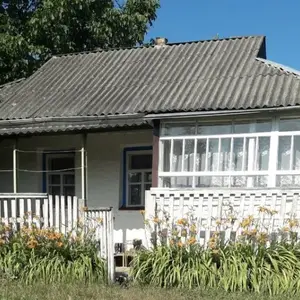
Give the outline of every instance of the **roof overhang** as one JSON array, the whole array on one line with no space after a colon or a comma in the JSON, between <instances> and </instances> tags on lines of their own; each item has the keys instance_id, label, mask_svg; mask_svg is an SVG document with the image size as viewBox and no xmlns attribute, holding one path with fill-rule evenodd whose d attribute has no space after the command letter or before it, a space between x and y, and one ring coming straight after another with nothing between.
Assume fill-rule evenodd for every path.
<instances>
[{"instance_id":1,"label":"roof overhang","mask_svg":"<svg viewBox=\"0 0 300 300\"><path fill-rule=\"evenodd\" d=\"M198 118L202 118L222 116L235 116L252 115L256 115L260 114L260 115L289 112L293 112L297 111L300 112L300 106L288 106L286 107L264 108L245 109L241 110L225 110L207 111L185 112L174 112L155 114L149 114L144 117L144 120L149 121L155 120L170 119L175 119Z\"/></svg>"}]
</instances>

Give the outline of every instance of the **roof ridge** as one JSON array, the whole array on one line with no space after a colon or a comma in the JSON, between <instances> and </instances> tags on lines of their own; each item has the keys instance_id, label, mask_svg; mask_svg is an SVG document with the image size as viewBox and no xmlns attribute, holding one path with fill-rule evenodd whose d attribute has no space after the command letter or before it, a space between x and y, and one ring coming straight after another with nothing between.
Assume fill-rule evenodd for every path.
<instances>
[{"instance_id":1,"label":"roof ridge","mask_svg":"<svg viewBox=\"0 0 300 300\"><path fill-rule=\"evenodd\" d=\"M103 49L99 49L83 51L60 54L53 55L52 58L58 57L71 56L81 55L85 54L98 53L113 51L132 50L136 50L149 48L153 48L156 46L154 45L140 45L142 46L124 47L109 48ZM263 35L250 35L246 36L236 36L220 38L212 39L194 40L190 41L186 41L169 43L165 46L173 46L190 44L194 44L208 42L213 42L229 40L247 39L252 38L265 38L265 36Z\"/></svg>"},{"instance_id":2,"label":"roof ridge","mask_svg":"<svg viewBox=\"0 0 300 300\"><path fill-rule=\"evenodd\" d=\"M282 72L286 73L291 74L299 78L300 78L300 71L299 71L295 69L279 63L272 61L268 59L265 59L257 57L256 60L261 62L265 64L267 67L271 67L276 69Z\"/></svg>"}]
</instances>

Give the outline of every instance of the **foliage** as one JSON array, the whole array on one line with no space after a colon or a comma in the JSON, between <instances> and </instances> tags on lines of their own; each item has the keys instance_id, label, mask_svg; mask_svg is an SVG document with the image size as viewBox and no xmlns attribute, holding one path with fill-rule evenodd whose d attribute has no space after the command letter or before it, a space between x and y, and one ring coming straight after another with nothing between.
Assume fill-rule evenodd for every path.
<instances>
[{"instance_id":1,"label":"foliage","mask_svg":"<svg viewBox=\"0 0 300 300\"><path fill-rule=\"evenodd\" d=\"M1 225L0 230L0 276L11 279L16 279L29 284L39 281L47 283L64 282L106 282L106 266L104 261L98 257L98 245L93 241L93 233L83 234L84 228L79 226L76 232L64 235L55 231L54 229L38 229L34 224L30 227L26 226L19 231L14 231L8 226Z\"/></svg>"},{"instance_id":2,"label":"foliage","mask_svg":"<svg viewBox=\"0 0 300 300\"><path fill-rule=\"evenodd\" d=\"M241 234L232 241L224 242L224 229L228 229L236 221L233 214L228 214L227 218L215 222L216 227L206 245L200 246L197 241L199 234L199 227L196 220L191 213L186 217L172 222L167 214L163 213L161 218L155 216L150 220L146 220L146 224L151 228L156 228L158 235L152 250L140 251L132 263L132 276L134 280L141 284L153 285L165 288L175 287L180 288L189 288L218 289L228 292L252 292L273 295L283 294L300 295L300 244L297 239L297 233L299 229L299 223L296 218L291 217L277 234L277 240L273 239L269 231L269 222L273 222L273 217L277 212L264 207L259 207L260 216L256 218L249 216L241 220L236 230Z\"/></svg>"},{"instance_id":3,"label":"foliage","mask_svg":"<svg viewBox=\"0 0 300 300\"><path fill-rule=\"evenodd\" d=\"M73 52L120 47L131 47L143 43L145 33L156 18L156 11L159 7L159 0L128 0L122 3L112 0L12 0L3 2L0 11L0 84L29 75L52 55Z\"/></svg>"}]
</instances>

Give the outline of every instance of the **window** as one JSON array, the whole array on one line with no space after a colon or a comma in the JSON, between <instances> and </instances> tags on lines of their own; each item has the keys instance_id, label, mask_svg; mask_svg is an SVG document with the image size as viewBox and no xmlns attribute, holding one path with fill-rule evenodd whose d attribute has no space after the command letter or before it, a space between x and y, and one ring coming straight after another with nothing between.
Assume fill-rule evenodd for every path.
<instances>
[{"instance_id":1,"label":"window","mask_svg":"<svg viewBox=\"0 0 300 300\"><path fill-rule=\"evenodd\" d=\"M151 189L152 179L152 154L151 147L135 147L133 148L128 148L124 150L124 174L123 201L123 207L139 208L145 206L145 191Z\"/></svg>"},{"instance_id":2,"label":"window","mask_svg":"<svg viewBox=\"0 0 300 300\"><path fill-rule=\"evenodd\" d=\"M284 119L279 122L278 152L277 161L276 185L280 187L287 187L300 186L300 123L300 119Z\"/></svg>"},{"instance_id":3,"label":"window","mask_svg":"<svg viewBox=\"0 0 300 300\"><path fill-rule=\"evenodd\" d=\"M160 160L159 175L161 187L188 188L215 187L268 187L272 181L271 178L274 173L270 167L271 151L271 137L275 146L274 138L272 138L272 119L265 120L250 120L207 123L201 122L194 122L179 124L162 124L160 143ZM300 170L300 137L299 139L299 153L295 152L294 158L299 158L299 172ZM289 152L284 152L282 160L285 167L286 165L287 156ZM291 146L286 140L281 149ZM294 142L293 147L297 144Z\"/></svg>"},{"instance_id":4,"label":"window","mask_svg":"<svg viewBox=\"0 0 300 300\"><path fill-rule=\"evenodd\" d=\"M75 164L75 157L73 153L54 154L46 153L46 173L47 191L50 195L54 195L75 196L75 170L74 172Z\"/></svg>"}]
</instances>

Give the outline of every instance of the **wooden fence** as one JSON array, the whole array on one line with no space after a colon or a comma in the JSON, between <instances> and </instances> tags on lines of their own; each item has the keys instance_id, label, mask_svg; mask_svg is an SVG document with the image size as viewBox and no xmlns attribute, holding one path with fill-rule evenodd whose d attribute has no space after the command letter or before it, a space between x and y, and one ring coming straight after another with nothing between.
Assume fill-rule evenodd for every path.
<instances>
[{"instance_id":1,"label":"wooden fence","mask_svg":"<svg viewBox=\"0 0 300 300\"><path fill-rule=\"evenodd\" d=\"M299 240L300 236L300 190L277 190L273 189L255 190L222 190L218 189L210 190L178 190L152 189L146 192L146 197L145 218L154 224L151 228L147 230L154 231L161 230L164 225L169 235L175 223L176 225L181 218L195 223L197 228L197 240L201 245L206 245L215 230L221 232L225 241L231 240L235 240L242 234L243 230L242 221L250 216L254 223L264 232L274 239L279 239L285 228L292 229L296 234ZM150 238L150 232L147 237Z\"/></svg>"},{"instance_id":2,"label":"wooden fence","mask_svg":"<svg viewBox=\"0 0 300 300\"><path fill-rule=\"evenodd\" d=\"M85 230L93 232L93 236L99 245L99 255L107 261L108 275L110 281L114 280L113 235L114 224L113 223L113 213L112 208L107 208L89 209L84 206L84 200L72 197L57 196L53 197L46 194L0 194L0 224L9 225L15 230L19 230L25 226L33 227L33 223L38 228L44 228L42 229L52 228L59 232L65 234L70 232L74 232L80 222L82 222Z\"/></svg>"}]
</instances>

